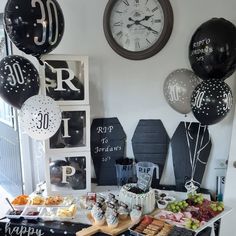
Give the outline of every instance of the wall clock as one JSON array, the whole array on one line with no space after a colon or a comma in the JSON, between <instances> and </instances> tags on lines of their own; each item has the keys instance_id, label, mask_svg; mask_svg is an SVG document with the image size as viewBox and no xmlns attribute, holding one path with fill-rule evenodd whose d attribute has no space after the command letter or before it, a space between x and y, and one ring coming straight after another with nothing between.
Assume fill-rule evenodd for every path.
<instances>
[{"instance_id":1,"label":"wall clock","mask_svg":"<svg viewBox=\"0 0 236 236\"><path fill-rule=\"evenodd\" d=\"M159 52L166 44L170 37L173 26L173 12L169 0L109 0L104 11L103 22L103 26L106 39L113 50L120 55L128 59L136 60L140 60L148 58Z\"/></svg>"}]
</instances>

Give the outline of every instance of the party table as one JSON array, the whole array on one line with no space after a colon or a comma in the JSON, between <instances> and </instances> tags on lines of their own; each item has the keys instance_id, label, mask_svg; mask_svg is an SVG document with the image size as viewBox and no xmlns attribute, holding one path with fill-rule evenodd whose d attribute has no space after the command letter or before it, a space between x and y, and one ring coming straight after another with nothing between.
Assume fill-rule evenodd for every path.
<instances>
[{"instance_id":1,"label":"party table","mask_svg":"<svg viewBox=\"0 0 236 236\"><path fill-rule=\"evenodd\" d=\"M83 229L89 227L91 224L87 217L88 211L79 210L77 215L75 219L69 222L59 221L27 220L17 219L19 220L11 220L6 219L0 220L0 235L3 236L54 236L63 236L67 235L72 236L80 236L79 232ZM214 218L202 227L197 231L196 230L196 235L201 236L214 236L214 230L210 230L213 223L222 217L226 214L232 210L226 207L225 211L220 214ZM116 186L99 186L93 185L93 191L104 195L108 195L111 192L116 195L118 195L120 189ZM187 193L170 190L162 190L178 199L184 199ZM120 235L126 236L130 235L128 230ZM97 233L93 235L101 236L106 235L102 233ZM209 194L205 194L204 196L209 198Z\"/></svg>"}]
</instances>

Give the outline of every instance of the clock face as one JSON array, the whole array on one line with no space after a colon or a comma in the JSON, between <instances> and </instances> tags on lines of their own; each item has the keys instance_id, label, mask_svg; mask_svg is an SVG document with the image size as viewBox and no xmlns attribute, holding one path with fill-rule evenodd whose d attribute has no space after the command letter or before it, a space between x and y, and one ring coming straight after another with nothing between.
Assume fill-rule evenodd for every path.
<instances>
[{"instance_id":1,"label":"clock face","mask_svg":"<svg viewBox=\"0 0 236 236\"><path fill-rule=\"evenodd\" d=\"M130 51L136 52L145 50L155 44L160 36L163 29L164 23L164 17L163 10L158 0L118 0L114 6L111 13L110 20L110 27L114 40L122 47Z\"/></svg>"},{"instance_id":2,"label":"clock face","mask_svg":"<svg viewBox=\"0 0 236 236\"><path fill-rule=\"evenodd\" d=\"M129 59L138 60L145 59L154 55L164 47L168 40L171 34L173 26L173 12L169 0L109 0L104 11L103 25L105 36L109 44L113 49L115 51L122 56Z\"/></svg>"}]
</instances>

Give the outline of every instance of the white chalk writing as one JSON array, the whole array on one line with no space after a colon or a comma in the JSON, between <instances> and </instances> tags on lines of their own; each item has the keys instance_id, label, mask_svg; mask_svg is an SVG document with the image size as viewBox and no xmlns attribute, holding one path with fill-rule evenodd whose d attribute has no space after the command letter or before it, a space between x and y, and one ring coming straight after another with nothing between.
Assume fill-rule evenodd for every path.
<instances>
[{"instance_id":1,"label":"white chalk writing","mask_svg":"<svg viewBox=\"0 0 236 236\"><path fill-rule=\"evenodd\" d=\"M44 234L41 229L31 228L33 227L21 226L11 226L11 224L9 221L5 226L5 233L6 235L23 236L28 236L35 235L40 236L44 235Z\"/></svg>"}]
</instances>

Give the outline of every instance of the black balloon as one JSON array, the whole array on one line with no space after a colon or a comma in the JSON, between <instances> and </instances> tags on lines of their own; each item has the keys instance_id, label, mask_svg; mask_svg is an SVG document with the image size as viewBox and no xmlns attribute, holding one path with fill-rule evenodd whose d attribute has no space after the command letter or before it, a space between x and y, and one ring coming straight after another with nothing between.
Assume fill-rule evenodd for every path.
<instances>
[{"instance_id":1,"label":"black balloon","mask_svg":"<svg viewBox=\"0 0 236 236\"><path fill-rule=\"evenodd\" d=\"M228 21L223 18L214 18L202 24L196 31L192 37L189 47L189 58L191 66L196 75L205 80L212 78L219 79L226 79L235 71L236 67L236 27L232 23Z\"/></svg>"},{"instance_id":2,"label":"black balloon","mask_svg":"<svg viewBox=\"0 0 236 236\"><path fill-rule=\"evenodd\" d=\"M232 106L233 100L232 92L229 86L223 81L215 79L210 79L203 82L196 87L192 94L191 103L192 111L195 117L201 124L208 125L214 124L222 120L227 114L230 110Z\"/></svg>"},{"instance_id":3,"label":"black balloon","mask_svg":"<svg viewBox=\"0 0 236 236\"><path fill-rule=\"evenodd\" d=\"M34 66L29 60L25 58L20 56L12 55L13 56L8 56L4 58L0 61L0 96L8 103L14 107L20 109L24 102L30 97L38 94L40 85L38 72Z\"/></svg>"},{"instance_id":4,"label":"black balloon","mask_svg":"<svg viewBox=\"0 0 236 236\"><path fill-rule=\"evenodd\" d=\"M63 13L57 1L55 0L8 0L5 8L4 17L5 28L9 36L12 41L21 51L39 58L42 54L46 54L52 51L60 42L62 38L64 31L64 18Z\"/></svg>"}]
</instances>

